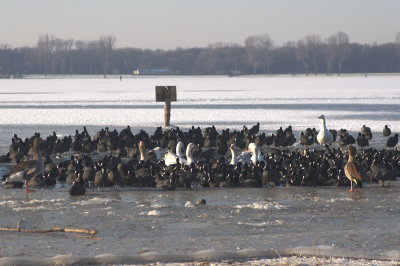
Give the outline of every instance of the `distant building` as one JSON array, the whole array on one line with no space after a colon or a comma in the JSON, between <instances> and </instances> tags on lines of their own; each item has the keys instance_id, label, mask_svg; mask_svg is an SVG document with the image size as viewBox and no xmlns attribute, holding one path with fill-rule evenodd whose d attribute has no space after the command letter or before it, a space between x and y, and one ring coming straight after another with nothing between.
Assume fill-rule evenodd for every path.
<instances>
[{"instance_id":1,"label":"distant building","mask_svg":"<svg viewBox=\"0 0 400 266\"><path fill-rule=\"evenodd\" d=\"M134 75L169 75L174 74L174 71L167 69L138 69L133 72Z\"/></svg>"}]
</instances>

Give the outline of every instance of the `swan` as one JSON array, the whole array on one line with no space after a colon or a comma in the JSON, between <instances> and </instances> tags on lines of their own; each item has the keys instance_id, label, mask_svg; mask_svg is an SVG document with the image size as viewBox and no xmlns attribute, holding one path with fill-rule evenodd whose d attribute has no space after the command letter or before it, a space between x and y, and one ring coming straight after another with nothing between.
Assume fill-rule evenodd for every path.
<instances>
[{"instance_id":1,"label":"swan","mask_svg":"<svg viewBox=\"0 0 400 266\"><path fill-rule=\"evenodd\" d=\"M317 136L317 139L321 146L327 144L329 145L332 144L333 140L333 136L331 132L326 128L326 125L325 116L321 114L318 118L321 119L321 127L319 132Z\"/></svg>"},{"instance_id":2,"label":"swan","mask_svg":"<svg viewBox=\"0 0 400 266\"><path fill-rule=\"evenodd\" d=\"M261 151L259 151L255 143L250 143L248 146L251 153L252 153L251 160L255 165L258 162L264 162L265 164L265 161L261 153Z\"/></svg>"},{"instance_id":3,"label":"swan","mask_svg":"<svg viewBox=\"0 0 400 266\"><path fill-rule=\"evenodd\" d=\"M165 165L168 166L174 164L176 164L178 157L179 159L180 164L186 164L187 162L188 161L184 158L183 157L182 148L183 150L183 142L179 141L176 147L176 154L170 151L167 152L164 157Z\"/></svg>"},{"instance_id":4,"label":"swan","mask_svg":"<svg viewBox=\"0 0 400 266\"><path fill-rule=\"evenodd\" d=\"M235 144L231 144L230 147L231 152L232 154L232 158L230 164L230 165L234 165L236 166L238 162L237 154L235 148L236 150L236 146Z\"/></svg>"},{"instance_id":5,"label":"swan","mask_svg":"<svg viewBox=\"0 0 400 266\"><path fill-rule=\"evenodd\" d=\"M192 156L192 149L198 145L192 144L194 143L189 143L186 150L186 156L187 160L186 165L191 166L192 163L196 163L195 162Z\"/></svg>"}]
</instances>

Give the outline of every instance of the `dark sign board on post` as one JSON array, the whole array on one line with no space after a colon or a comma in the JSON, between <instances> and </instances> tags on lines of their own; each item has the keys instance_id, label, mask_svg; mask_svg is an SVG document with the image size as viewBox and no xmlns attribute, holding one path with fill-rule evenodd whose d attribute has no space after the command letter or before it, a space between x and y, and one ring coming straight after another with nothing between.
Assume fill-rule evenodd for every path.
<instances>
[{"instance_id":1,"label":"dark sign board on post","mask_svg":"<svg viewBox=\"0 0 400 266\"><path fill-rule=\"evenodd\" d=\"M171 96L170 101L177 101L177 95L176 86L156 86L155 88L156 102L165 102L166 98L166 92L169 88L170 94Z\"/></svg>"},{"instance_id":2,"label":"dark sign board on post","mask_svg":"<svg viewBox=\"0 0 400 266\"><path fill-rule=\"evenodd\" d=\"M156 98L156 102L165 102L164 111L164 126L166 127L170 125L170 119L171 101L177 101L177 97L176 86L156 86L155 89Z\"/></svg>"}]
</instances>

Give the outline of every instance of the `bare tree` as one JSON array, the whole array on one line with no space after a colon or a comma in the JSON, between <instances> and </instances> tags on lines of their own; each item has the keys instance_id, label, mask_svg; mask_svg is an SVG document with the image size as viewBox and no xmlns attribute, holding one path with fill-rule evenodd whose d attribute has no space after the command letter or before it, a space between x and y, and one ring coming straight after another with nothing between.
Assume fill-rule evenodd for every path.
<instances>
[{"instance_id":1,"label":"bare tree","mask_svg":"<svg viewBox=\"0 0 400 266\"><path fill-rule=\"evenodd\" d=\"M52 74L56 74L57 72L57 68L58 68L61 57L61 51L62 51L64 46L64 42L63 39L59 38L56 38L51 40L51 48L52 46L51 53L51 60L50 65Z\"/></svg>"},{"instance_id":2,"label":"bare tree","mask_svg":"<svg viewBox=\"0 0 400 266\"><path fill-rule=\"evenodd\" d=\"M256 35L245 38L245 48L247 52L248 56L249 63L253 65L254 74L256 74L259 67L265 64L267 68L267 73L269 73L270 66L272 61L272 57L273 41L267 33L263 35Z\"/></svg>"},{"instance_id":3,"label":"bare tree","mask_svg":"<svg viewBox=\"0 0 400 266\"><path fill-rule=\"evenodd\" d=\"M395 39L395 43L398 49L399 56L400 54L400 31L396 34Z\"/></svg>"},{"instance_id":4,"label":"bare tree","mask_svg":"<svg viewBox=\"0 0 400 266\"><path fill-rule=\"evenodd\" d=\"M327 64L327 74L328 76L332 74L333 68L334 63L337 57L338 52L337 45L337 41L336 36L332 35L326 40L325 51L325 56Z\"/></svg>"},{"instance_id":5,"label":"bare tree","mask_svg":"<svg viewBox=\"0 0 400 266\"><path fill-rule=\"evenodd\" d=\"M349 39L347 34L343 32L338 32L335 36L337 40L337 44L338 62L338 74L339 76L341 72L341 68L343 64L343 63L348 57L350 53L350 46Z\"/></svg>"},{"instance_id":6,"label":"bare tree","mask_svg":"<svg viewBox=\"0 0 400 266\"><path fill-rule=\"evenodd\" d=\"M72 39L68 39L63 41L63 48L61 52L60 61L60 69L63 74L64 75L65 75L66 69L67 61L69 57L70 50L72 49L74 42L74 40ZM70 73L72 72L72 68L70 66Z\"/></svg>"},{"instance_id":7,"label":"bare tree","mask_svg":"<svg viewBox=\"0 0 400 266\"><path fill-rule=\"evenodd\" d=\"M38 56L42 61L43 59L45 76L47 76L48 69L47 69L49 62L51 58L51 54L54 46L54 39L55 39L54 35L49 36L48 34L44 35L40 35L38 40L37 47L37 52Z\"/></svg>"},{"instance_id":8,"label":"bare tree","mask_svg":"<svg viewBox=\"0 0 400 266\"><path fill-rule=\"evenodd\" d=\"M322 50L322 40L320 36L318 35L310 35L305 37L305 40L309 49L311 60L313 64L314 68L314 74L317 75L319 69L319 65L318 63L320 56L321 58Z\"/></svg>"},{"instance_id":9,"label":"bare tree","mask_svg":"<svg viewBox=\"0 0 400 266\"><path fill-rule=\"evenodd\" d=\"M302 40L299 40L297 43L296 52L296 56L297 60L302 62L302 63L306 69L306 76L308 76L308 68L310 60L310 53L309 48L306 41Z\"/></svg>"},{"instance_id":10,"label":"bare tree","mask_svg":"<svg viewBox=\"0 0 400 266\"><path fill-rule=\"evenodd\" d=\"M397 52L398 60L399 63L400 53L400 31L396 34L395 39L395 44Z\"/></svg>"},{"instance_id":11,"label":"bare tree","mask_svg":"<svg viewBox=\"0 0 400 266\"><path fill-rule=\"evenodd\" d=\"M103 68L104 79L105 77L106 79L106 73L108 69L110 57L112 52L113 47L116 41L116 37L112 35L104 36L103 35L99 38L97 50L98 52L98 56L102 64Z\"/></svg>"}]
</instances>

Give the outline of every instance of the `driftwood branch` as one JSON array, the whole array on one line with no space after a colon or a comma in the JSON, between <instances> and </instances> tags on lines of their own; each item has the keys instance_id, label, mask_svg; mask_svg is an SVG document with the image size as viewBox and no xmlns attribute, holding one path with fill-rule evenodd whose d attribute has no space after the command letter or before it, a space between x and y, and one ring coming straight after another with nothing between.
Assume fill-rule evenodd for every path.
<instances>
[{"instance_id":1,"label":"driftwood branch","mask_svg":"<svg viewBox=\"0 0 400 266\"><path fill-rule=\"evenodd\" d=\"M81 235L74 233L74 235L78 237L90 239L99 240L103 240L103 238L96 237L92 236Z\"/></svg>"},{"instance_id":2,"label":"driftwood branch","mask_svg":"<svg viewBox=\"0 0 400 266\"><path fill-rule=\"evenodd\" d=\"M78 233L87 234L91 235L92 238L97 232L96 230L76 229L72 228L61 228L54 226L50 229L20 229L20 224L21 220L19 220L17 226L17 228L1 228L0 226L0 231L18 232L35 233L41 233L60 232L67 232Z\"/></svg>"}]
</instances>

